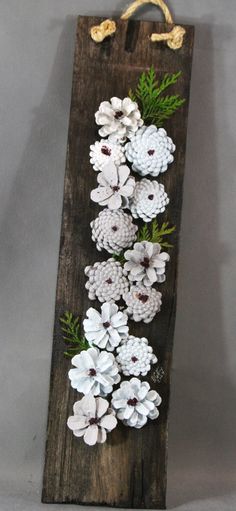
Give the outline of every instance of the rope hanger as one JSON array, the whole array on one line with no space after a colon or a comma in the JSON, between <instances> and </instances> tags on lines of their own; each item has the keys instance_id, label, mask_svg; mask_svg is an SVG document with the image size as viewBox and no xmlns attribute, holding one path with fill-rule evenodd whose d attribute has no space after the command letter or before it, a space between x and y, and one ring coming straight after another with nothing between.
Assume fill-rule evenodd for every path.
<instances>
[{"instance_id":1,"label":"rope hanger","mask_svg":"<svg viewBox=\"0 0 236 511\"><path fill-rule=\"evenodd\" d=\"M152 42L166 41L168 47L174 50L180 49L182 47L185 33L186 32L184 28L175 24L170 32L162 33L161 34L155 33L151 34L150 38ZM122 15L120 19L124 20L128 20L135 12L139 7L145 4L151 3L159 7L162 11L164 15L166 23L173 25L174 23L172 16L168 7L163 0L135 0L127 9ZM116 24L113 20L107 19L99 25L92 27L90 31L91 38L97 43L99 43L116 32Z\"/></svg>"}]
</instances>

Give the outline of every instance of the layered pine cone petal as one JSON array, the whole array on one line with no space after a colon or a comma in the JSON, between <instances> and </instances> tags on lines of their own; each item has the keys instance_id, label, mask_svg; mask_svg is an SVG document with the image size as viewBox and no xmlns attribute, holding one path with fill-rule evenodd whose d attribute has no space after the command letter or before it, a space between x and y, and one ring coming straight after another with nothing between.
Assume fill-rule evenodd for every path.
<instances>
[{"instance_id":1,"label":"layered pine cone petal","mask_svg":"<svg viewBox=\"0 0 236 511\"><path fill-rule=\"evenodd\" d=\"M149 372L151 368L151 364L155 364L157 362L157 358L154 354L151 346L149 346L148 341L145 337L139 338L140 337L129 336L117 349L117 354L116 360L122 372L126 377L131 375L138 376L140 375L145 376Z\"/></svg>"},{"instance_id":2,"label":"layered pine cone petal","mask_svg":"<svg viewBox=\"0 0 236 511\"><path fill-rule=\"evenodd\" d=\"M148 288L140 284L132 286L128 292L123 295L123 298L125 302L127 307L125 311L128 315L132 319L136 322L143 321L144 323L148 323L152 321L155 316L160 310L162 302L162 294L155 289L151 287Z\"/></svg>"},{"instance_id":3,"label":"layered pine cone petal","mask_svg":"<svg viewBox=\"0 0 236 511\"><path fill-rule=\"evenodd\" d=\"M88 296L90 300L95 300L96 298L101 302L115 302L120 300L124 294L128 293L129 284L121 264L112 258L111 258L106 261L101 262L97 262L92 266L87 266L85 269L85 275L89 278L85 285L85 286L88 291Z\"/></svg>"},{"instance_id":4,"label":"layered pine cone petal","mask_svg":"<svg viewBox=\"0 0 236 511\"><path fill-rule=\"evenodd\" d=\"M149 222L159 214L164 212L166 207L169 203L169 199L163 184L159 184L156 180L152 181L148 179L144 178L141 181L137 182L135 186L133 195L130 201L130 210L134 218L142 218L145 222Z\"/></svg>"},{"instance_id":5,"label":"layered pine cone petal","mask_svg":"<svg viewBox=\"0 0 236 511\"><path fill-rule=\"evenodd\" d=\"M126 157L132 164L132 169L143 177L149 174L154 177L167 170L169 164L173 162L174 158L172 154L175 150L175 146L171 138L167 136L166 131L162 128L158 128L153 125L148 126L144 126L139 129L125 147L126 153Z\"/></svg>"},{"instance_id":6,"label":"layered pine cone petal","mask_svg":"<svg viewBox=\"0 0 236 511\"><path fill-rule=\"evenodd\" d=\"M124 146L118 143L109 140L103 139L97 142L90 146L90 163L92 164L95 171L101 171L105 165L112 162L119 166L125 162L124 150Z\"/></svg>"},{"instance_id":7,"label":"layered pine cone petal","mask_svg":"<svg viewBox=\"0 0 236 511\"><path fill-rule=\"evenodd\" d=\"M91 222L92 234L92 239L96 244L97 249L100 251L103 249L110 253L115 253L119 254L122 250L132 246L136 239L137 226L133 224L132 217L122 210L110 210L107 208L100 212L97 218Z\"/></svg>"}]
</instances>

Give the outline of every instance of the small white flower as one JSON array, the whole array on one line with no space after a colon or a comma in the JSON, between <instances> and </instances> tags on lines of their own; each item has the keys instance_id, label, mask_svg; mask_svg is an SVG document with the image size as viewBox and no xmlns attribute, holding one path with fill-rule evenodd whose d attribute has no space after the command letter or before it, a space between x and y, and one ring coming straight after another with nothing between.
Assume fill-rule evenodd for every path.
<instances>
[{"instance_id":1,"label":"small white flower","mask_svg":"<svg viewBox=\"0 0 236 511\"><path fill-rule=\"evenodd\" d=\"M118 366L114 357L112 354L105 351L101 352L95 348L88 348L72 358L72 364L76 367L69 371L68 375L71 382L71 386L79 392L86 394L91 393L95 396L101 395L105 396L111 392L115 384L119 383L120 379L120 375L118 373Z\"/></svg>"},{"instance_id":2,"label":"small white flower","mask_svg":"<svg viewBox=\"0 0 236 511\"><path fill-rule=\"evenodd\" d=\"M99 213L98 217L90 223L92 230L92 239L96 244L97 250L101 251L103 249L112 254L118 254L123 250L133 245L137 237L136 234L138 227L134 224L131 216L122 210L110 210L106 208Z\"/></svg>"},{"instance_id":3,"label":"small white flower","mask_svg":"<svg viewBox=\"0 0 236 511\"><path fill-rule=\"evenodd\" d=\"M104 443L107 438L107 433L113 430L117 424L117 420L115 416L115 412L109 408L109 404L108 401L100 397L95 398L90 392L80 400L74 403L73 410L74 414L68 418L67 425L73 432L76 437L82 437L85 443L90 446L94 445L97 443Z\"/></svg>"},{"instance_id":4,"label":"small white flower","mask_svg":"<svg viewBox=\"0 0 236 511\"><path fill-rule=\"evenodd\" d=\"M131 427L140 428L144 426L147 422L148 418L155 419L159 416L159 412L157 408L161 403L161 396L155 391L150 389L150 385L146 382L141 382L138 378L133 378L129 381L123 381L121 384L119 389L113 392L112 397L112 405L116 412L118 418L126 425Z\"/></svg>"},{"instance_id":5,"label":"small white flower","mask_svg":"<svg viewBox=\"0 0 236 511\"><path fill-rule=\"evenodd\" d=\"M122 345L117 348L117 355L116 359L124 375L127 376L131 375L138 376L140 375L145 376L149 372L151 368L151 364L157 363L157 357L153 353L152 347L148 345L148 341L145 337L140 338L132 336L129 336L128 339L123 342Z\"/></svg>"},{"instance_id":6,"label":"small white flower","mask_svg":"<svg viewBox=\"0 0 236 511\"><path fill-rule=\"evenodd\" d=\"M111 258L106 261L101 262L97 262L92 266L87 266L85 269L85 275L89 278L85 285L85 286L88 291L89 300L95 300L96 298L101 302L115 302L120 300L124 294L126 294L129 288L129 284L124 272L124 270L120 262Z\"/></svg>"},{"instance_id":7,"label":"small white flower","mask_svg":"<svg viewBox=\"0 0 236 511\"><path fill-rule=\"evenodd\" d=\"M167 170L169 164L173 162L174 158L172 154L175 150L175 146L169 136L168 138L166 131L162 128L158 128L153 125L148 126L144 126L137 131L130 142L127 143L125 147L126 151L126 157L132 164L132 170L143 176L149 174L154 177Z\"/></svg>"},{"instance_id":8,"label":"small white flower","mask_svg":"<svg viewBox=\"0 0 236 511\"><path fill-rule=\"evenodd\" d=\"M146 287L140 284L131 286L129 291L122 296L125 302L127 307L125 311L128 315L132 319L136 322L143 321L144 323L148 323L152 321L156 314L156 313L160 311L162 294L155 289L151 287Z\"/></svg>"},{"instance_id":9,"label":"small white flower","mask_svg":"<svg viewBox=\"0 0 236 511\"><path fill-rule=\"evenodd\" d=\"M146 241L134 243L133 249L125 252L124 256L127 261L124 266L125 271L128 272L128 277L130 281L140 283L148 287L153 285L155 282L162 283L166 280L165 271L166 262L169 261L170 257L167 252L161 252L161 247L159 243L154 243Z\"/></svg>"},{"instance_id":10,"label":"small white flower","mask_svg":"<svg viewBox=\"0 0 236 511\"><path fill-rule=\"evenodd\" d=\"M161 184L154 180L143 178L143 179L136 183L132 197L130 200L130 208L133 218L142 218L145 222L149 222L159 214L165 211L166 207L169 203L169 199L166 192L163 184Z\"/></svg>"},{"instance_id":11,"label":"small white flower","mask_svg":"<svg viewBox=\"0 0 236 511\"><path fill-rule=\"evenodd\" d=\"M85 336L91 346L94 345L101 349L105 349L108 351L113 351L119 345L121 341L127 338L129 329L127 325L128 318L127 315L121 312L116 304L105 302L101 307L101 314L93 308L89 308L86 313L87 318L83 322Z\"/></svg>"},{"instance_id":12,"label":"small white flower","mask_svg":"<svg viewBox=\"0 0 236 511\"><path fill-rule=\"evenodd\" d=\"M112 162L116 165L119 166L126 161L124 153L124 146L118 143L109 140L103 139L97 142L90 146L90 161L95 171L101 171L105 165Z\"/></svg>"},{"instance_id":13,"label":"small white flower","mask_svg":"<svg viewBox=\"0 0 236 511\"><path fill-rule=\"evenodd\" d=\"M109 209L114 210L121 208L126 208L128 205L128 197L132 196L135 184L135 181L133 177L130 177L130 170L128 166L124 165L117 167L112 161L110 163L104 166L102 172L98 173L97 179L99 187L91 191L91 199L95 202L99 203L100 206L108 206Z\"/></svg>"},{"instance_id":14,"label":"small white flower","mask_svg":"<svg viewBox=\"0 0 236 511\"><path fill-rule=\"evenodd\" d=\"M106 137L111 135L115 138L122 139L131 137L143 123L137 103L132 101L128 96L122 100L114 96L110 101L103 101L100 105L98 110L95 115L95 119L97 124L102 126L99 131L99 135L102 137Z\"/></svg>"}]
</instances>

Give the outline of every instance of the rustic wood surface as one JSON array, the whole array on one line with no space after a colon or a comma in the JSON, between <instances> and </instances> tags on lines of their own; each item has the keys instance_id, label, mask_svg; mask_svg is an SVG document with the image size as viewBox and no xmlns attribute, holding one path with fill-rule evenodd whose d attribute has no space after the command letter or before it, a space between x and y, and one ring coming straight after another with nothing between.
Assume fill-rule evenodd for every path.
<instances>
[{"instance_id":1,"label":"rustic wood surface","mask_svg":"<svg viewBox=\"0 0 236 511\"><path fill-rule=\"evenodd\" d=\"M100 22L101 18L79 17L76 42L64 196L54 330L46 452L42 501L54 503L62 502L136 508L165 508L168 416L171 365L176 304L177 264L183 185L187 120L193 41L193 27L185 27L187 31L183 48L175 53L164 44L152 44L147 37L153 32L162 32L168 28L164 23L129 21L119 21L116 36L98 45L89 38L89 27ZM107 443L90 448L73 436L66 423L78 394L71 389L67 375L71 362L63 357L64 345L60 331L59 318L67 309L82 317L89 306L99 304L89 302L85 288L85 278L83 270L85 266L108 257L106 253L98 253L91 239L89 223L101 209L89 200L90 190L96 186L96 175L89 163L89 147L98 137L97 128L94 122L94 114L102 100L106 100L113 96L125 97L130 87L135 87L141 72L153 65L160 76L182 70L182 76L172 89L187 99L186 104L164 125L176 144L175 160L166 173L160 175L159 179L165 186L171 201L164 215L159 215L160 221L168 220L177 226L176 234L172 239L175 245L171 252L171 260L167 268L167 281L159 287L163 294L162 310L150 325L130 323L131 334L148 337L166 374L160 384L151 382L163 398L158 421L150 421L141 431L121 425L108 435Z\"/></svg>"}]
</instances>

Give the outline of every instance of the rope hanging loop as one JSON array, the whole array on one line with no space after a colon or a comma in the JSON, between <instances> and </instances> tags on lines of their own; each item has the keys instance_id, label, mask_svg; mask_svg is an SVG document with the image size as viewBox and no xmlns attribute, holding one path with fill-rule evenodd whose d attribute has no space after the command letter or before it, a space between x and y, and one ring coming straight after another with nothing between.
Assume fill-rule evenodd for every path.
<instances>
[{"instance_id":1,"label":"rope hanging loop","mask_svg":"<svg viewBox=\"0 0 236 511\"><path fill-rule=\"evenodd\" d=\"M168 32L162 33L161 34L155 33L151 34L150 38L152 42L166 41L168 47L174 50L180 49L183 45L184 37L186 30L182 27L174 24L172 16L169 9L164 0L135 0L127 9L121 16L121 20L128 20L135 12L138 8L145 4L151 3L157 6L161 9L163 13L165 18L165 22L168 24L174 25L172 29ZM113 20L107 19L100 24L100 25L92 27L90 31L91 38L97 43L101 42L107 37L115 33L116 31L116 24Z\"/></svg>"}]
</instances>

